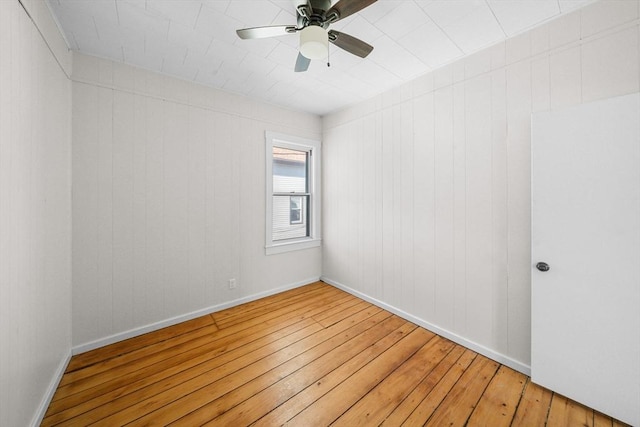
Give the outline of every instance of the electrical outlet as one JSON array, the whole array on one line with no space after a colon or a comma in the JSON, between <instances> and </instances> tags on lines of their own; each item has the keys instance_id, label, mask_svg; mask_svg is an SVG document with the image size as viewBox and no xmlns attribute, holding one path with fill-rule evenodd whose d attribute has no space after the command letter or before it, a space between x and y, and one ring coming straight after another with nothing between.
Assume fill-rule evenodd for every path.
<instances>
[{"instance_id":1,"label":"electrical outlet","mask_svg":"<svg viewBox=\"0 0 640 427\"><path fill-rule=\"evenodd\" d=\"M235 278L231 278L233 279L229 279L228 283L229 289L235 289L237 285L236 280Z\"/></svg>"}]
</instances>

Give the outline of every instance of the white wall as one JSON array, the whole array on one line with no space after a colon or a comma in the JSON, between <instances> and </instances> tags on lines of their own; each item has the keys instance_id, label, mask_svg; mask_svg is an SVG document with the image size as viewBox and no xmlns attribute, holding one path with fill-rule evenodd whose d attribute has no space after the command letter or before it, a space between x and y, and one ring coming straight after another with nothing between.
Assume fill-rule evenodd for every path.
<instances>
[{"instance_id":1,"label":"white wall","mask_svg":"<svg viewBox=\"0 0 640 427\"><path fill-rule=\"evenodd\" d=\"M0 426L21 426L37 424L70 356L71 340L71 115L70 82L67 77L71 59L45 4L36 0L24 2L37 26L31 20L18 1L0 1Z\"/></svg>"},{"instance_id":2,"label":"white wall","mask_svg":"<svg viewBox=\"0 0 640 427\"><path fill-rule=\"evenodd\" d=\"M323 278L372 298L520 370L528 372L530 360L530 113L552 109L639 91L638 1L604 1L594 4L424 76L403 87L324 118L324 221Z\"/></svg>"},{"instance_id":3,"label":"white wall","mask_svg":"<svg viewBox=\"0 0 640 427\"><path fill-rule=\"evenodd\" d=\"M212 89L105 60L74 54L73 89L73 345L80 351L206 311L289 286L302 284L320 278L321 248L265 256L265 222L265 129L319 140L321 133L321 119L317 116L285 110ZM228 290L229 278L237 278L237 289Z\"/></svg>"}]
</instances>

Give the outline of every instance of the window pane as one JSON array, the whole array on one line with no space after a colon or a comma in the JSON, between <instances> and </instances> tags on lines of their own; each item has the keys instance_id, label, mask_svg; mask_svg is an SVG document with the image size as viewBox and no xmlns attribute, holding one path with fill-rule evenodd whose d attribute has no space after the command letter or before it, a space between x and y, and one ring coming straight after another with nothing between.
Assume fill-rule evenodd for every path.
<instances>
[{"instance_id":1,"label":"window pane","mask_svg":"<svg viewBox=\"0 0 640 427\"><path fill-rule=\"evenodd\" d=\"M302 196L290 196L290 225L298 224L302 224Z\"/></svg>"},{"instance_id":2,"label":"window pane","mask_svg":"<svg viewBox=\"0 0 640 427\"><path fill-rule=\"evenodd\" d=\"M307 192L307 177L308 153L304 151L294 150L273 146L273 193Z\"/></svg>"},{"instance_id":3,"label":"window pane","mask_svg":"<svg viewBox=\"0 0 640 427\"><path fill-rule=\"evenodd\" d=\"M275 241L290 239L300 238L309 236L307 215L308 203L308 196L273 196L272 205L273 209L272 224L272 240Z\"/></svg>"}]
</instances>

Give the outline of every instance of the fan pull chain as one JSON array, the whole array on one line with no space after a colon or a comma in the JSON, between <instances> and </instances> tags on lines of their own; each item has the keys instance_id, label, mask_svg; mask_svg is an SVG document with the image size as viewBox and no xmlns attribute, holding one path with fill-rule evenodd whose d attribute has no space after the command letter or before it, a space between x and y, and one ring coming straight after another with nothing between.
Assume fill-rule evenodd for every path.
<instances>
[{"instance_id":1,"label":"fan pull chain","mask_svg":"<svg viewBox=\"0 0 640 427\"><path fill-rule=\"evenodd\" d=\"M330 67L330 49L328 43L327 46L327 67Z\"/></svg>"}]
</instances>

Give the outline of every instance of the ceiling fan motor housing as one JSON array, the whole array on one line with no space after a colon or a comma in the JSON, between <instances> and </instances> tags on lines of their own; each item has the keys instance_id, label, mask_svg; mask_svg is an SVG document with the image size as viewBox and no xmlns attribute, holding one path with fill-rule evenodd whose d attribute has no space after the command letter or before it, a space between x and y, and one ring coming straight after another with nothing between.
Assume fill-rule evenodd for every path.
<instances>
[{"instance_id":1,"label":"ceiling fan motor housing","mask_svg":"<svg viewBox=\"0 0 640 427\"><path fill-rule=\"evenodd\" d=\"M311 0L307 3L300 4L297 6L298 18L298 27L301 28L314 25L327 29L332 20L329 16L325 16L327 11L331 8L331 0Z\"/></svg>"}]
</instances>

